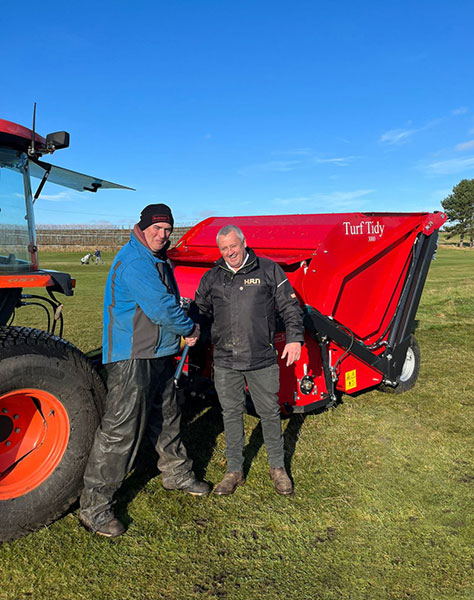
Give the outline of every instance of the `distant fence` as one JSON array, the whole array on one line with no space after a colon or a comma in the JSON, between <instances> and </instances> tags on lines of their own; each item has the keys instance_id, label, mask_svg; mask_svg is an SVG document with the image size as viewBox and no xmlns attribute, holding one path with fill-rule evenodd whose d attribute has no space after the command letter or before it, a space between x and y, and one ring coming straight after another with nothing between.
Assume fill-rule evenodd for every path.
<instances>
[{"instance_id":1,"label":"distant fence","mask_svg":"<svg viewBox=\"0 0 474 600\"><path fill-rule=\"evenodd\" d=\"M36 231L37 235L37 243L40 248L49 247L56 250L70 250L71 248L84 249L117 249L124 245L130 238L131 229L54 229L38 227ZM185 232L189 230L191 226L178 226L173 231L171 238L171 245L175 244Z\"/></svg>"}]
</instances>

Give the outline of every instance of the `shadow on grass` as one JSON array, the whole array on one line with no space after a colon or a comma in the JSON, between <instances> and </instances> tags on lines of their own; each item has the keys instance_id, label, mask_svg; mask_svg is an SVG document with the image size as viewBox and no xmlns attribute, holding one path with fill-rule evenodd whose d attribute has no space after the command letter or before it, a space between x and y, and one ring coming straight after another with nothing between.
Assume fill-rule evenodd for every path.
<instances>
[{"instance_id":1,"label":"shadow on grass","mask_svg":"<svg viewBox=\"0 0 474 600\"><path fill-rule=\"evenodd\" d=\"M215 397L189 399L182 407L182 439L190 457L193 461L193 469L198 479L203 480L208 466L215 450L217 438L224 430L220 406ZM159 476L160 472L157 467L158 456L150 440L146 438L142 443L135 464L134 469L124 482L118 493L117 506L117 514L127 527L131 521L127 507L152 478ZM289 417L283 436L285 452L285 466L291 479L291 464L298 440L300 432L306 418L307 414L294 414ZM244 448L244 475L247 476L253 462L264 443L261 421L253 410L247 411L258 420Z\"/></svg>"},{"instance_id":2,"label":"shadow on grass","mask_svg":"<svg viewBox=\"0 0 474 600\"><path fill-rule=\"evenodd\" d=\"M186 403L182 408L182 440L193 463L193 469L198 480L204 480L206 470L214 451L218 435L223 431L223 427L220 409L211 397L211 403L209 399L196 398ZM117 512L124 524L128 525L131 521L127 511L127 507L146 485L152 479L161 474L157 466L158 455L153 445L149 439L145 438L140 447L133 470L124 482L118 492L117 505Z\"/></svg>"},{"instance_id":3,"label":"shadow on grass","mask_svg":"<svg viewBox=\"0 0 474 600\"><path fill-rule=\"evenodd\" d=\"M247 443L244 448L243 453L244 462L243 466L244 476L247 477L251 465L258 453L263 444L263 434L262 429L261 422L260 419L252 432Z\"/></svg>"},{"instance_id":4,"label":"shadow on grass","mask_svg":"<svg viewBox=\"0 0 474 600\"><path fill-rule=\"evenodd\" d=\"M293 479L291 469L291 463L296 447L300 432L306 418L307 414L294 414L290 416L288 424L284 432L285 463L286 471L293 482Z\"/></svg>"},{"instance_id":5,"label":"shadow on grass","mask_svg":"<svg viewBox=\"0 0 474 600\"><path fill-rule=\"evenodd\" d=\"M199 479L204 478L207 467L210 462L216 446L217 437L222 433L224 429L222 419L221 411L216 398L212 398L209 406L208 400L193 402L192 407L188 404L183 412L183 416L186 424L183 428L183 440L189 454L193 461L194 471Z\"/></svg>"}]
</instances>

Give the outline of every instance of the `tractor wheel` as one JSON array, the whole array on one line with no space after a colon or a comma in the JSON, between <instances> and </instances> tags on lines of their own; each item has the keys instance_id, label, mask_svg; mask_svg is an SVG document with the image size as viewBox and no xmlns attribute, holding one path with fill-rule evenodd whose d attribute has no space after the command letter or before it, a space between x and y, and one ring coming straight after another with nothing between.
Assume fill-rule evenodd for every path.
<instances>
[{"instance_id":1,"label":"tractor wheel","mask_svg":"<svg viewBox=\"0 0 474 600\"><path fill-rule=\"evenodd\" d=\"M91 364L81 352L71 344L51 334L34 329L15 327L0 327L0 541L10 540L27 534L51 522L63 514L77 498L82 487L82 478L102 409L105 391L102 381Z\"/></svg>"},{"instance_id":2,"label":"tractor wheel","mask_svg":"<svg viewBox=\"0 0 474 600\"><path fill-rule=\"evenodd\" d=\"M419 374L421 359L421 355L418 343L414 335L411 335L410 342L405 358L401 373L397 381L397 385L394 387L387 384L381 384L378 388L382 391L388 393L400 394L408 391L414 387Z\"/></svg>"}]
</instances>

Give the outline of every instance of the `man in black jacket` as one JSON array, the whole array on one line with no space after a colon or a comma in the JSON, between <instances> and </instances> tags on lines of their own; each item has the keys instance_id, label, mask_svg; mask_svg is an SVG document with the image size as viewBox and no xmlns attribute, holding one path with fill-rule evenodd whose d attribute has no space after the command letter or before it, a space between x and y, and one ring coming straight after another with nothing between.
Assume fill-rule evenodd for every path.
<instances>
[{"instance_id":1,"label":"man in black jacket","mask_svg":"<svg viewBox=\"0 0 474 600\"><path fill-rule=\"evenodd\" d=\"M301 308L286 275L279 265L268 259L257 257L252 249L248 248L243 232L235 225L228 225L220 230L217 236L217 244L222 255L213 268L204 274L196 294L195 301L201 313L212 317L211 337L214 348L214 382L222 409L226 439L227 474L214 490L216 495L228 495L245 482L243 467L245 388L246 382L257 412L261 419L263 435L270 462L270 475L279 494L292 494L293 487L284 467L284 452L278 400L279 382L279 370L274 342L277 309L284 323L286 332L286 343L282 355L288 367L299 359L304 338Z\"/></svg>"}]
</instances>

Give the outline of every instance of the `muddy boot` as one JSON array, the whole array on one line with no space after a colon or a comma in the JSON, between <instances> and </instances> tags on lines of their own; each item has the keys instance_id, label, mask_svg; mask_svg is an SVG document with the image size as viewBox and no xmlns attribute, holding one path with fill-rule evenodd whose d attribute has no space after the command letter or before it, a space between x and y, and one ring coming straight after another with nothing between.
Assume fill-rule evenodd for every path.
<instances>
[{"instance_id":1,"label":"muddy boot","mask_svg":"<svg viewBox=\"0 0 474 600\"><path fill-rule=\"evenodd\" d=\"M79 513L79 522L86 530L101 536L108 537L119 537L125 533L126 529L122 522L118 519L112 516L110 519L100 525L96 525L89 520L85 515Z\"/></svg>"},{"instance_id":2,"label":"muddy boot","mask_svg":"<svg viewBox=\"0 0 474 600\"><path fill-rule=\"evenodd\" d=\"M270 475L273 481L276 492L283 495L289 495L293 493L293 484L288 476L284 467L279 468L270 468Z\"/></svg>"},{"instance_id":3,"label":"muddy boot","mask_svg":"<svg viewBox=\"0 0 474 600\"><path fill-rule=\"evenodd\" d=\"M243 485L245 482L245 478L242 472L227 472L222 480L214 489L214 494L224 496L231 495L235 491L237 487Z\"/></svg>"},{"instance_id":4,"label":"muddy boot","mask_svg":"<svg viewBox=\"0 0 474 600\"><path fill-rule=\"evenodd\" d=\"M164 483L162 483L163 488L168 491L179 490L183 491L195 496L205 496L209 494L211 489L209 485L206 482L197 480L197 478L193 476L193 477L184 483L178 485L167 481Z\"/></svg>"}]
</instances>

